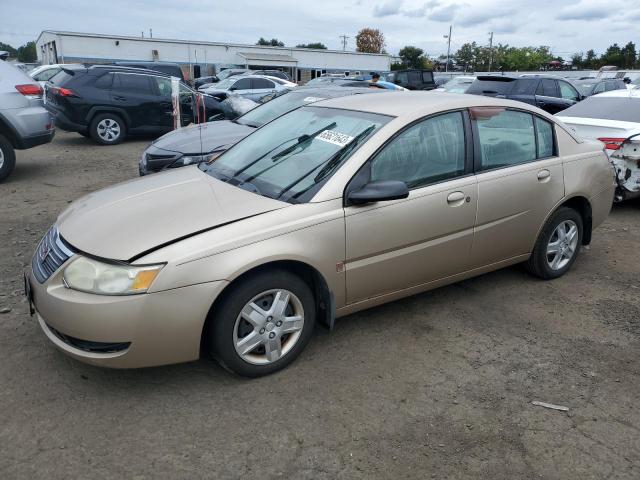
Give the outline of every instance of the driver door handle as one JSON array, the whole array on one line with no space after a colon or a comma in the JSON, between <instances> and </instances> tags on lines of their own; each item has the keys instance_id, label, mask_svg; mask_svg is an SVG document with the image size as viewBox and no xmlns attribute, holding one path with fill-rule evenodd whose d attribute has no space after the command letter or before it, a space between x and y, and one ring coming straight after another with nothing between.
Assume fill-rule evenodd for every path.
<instances>
[{"instance_id":1,"label":"driver door handle","mask_svg":"<svg viewBox=\"0 0 640 480\"><path fill-rule=\"evenodd\" d=\"M463 192L459 191L457 191L450 193L447 197L447 203L451 206L457 206L462 205L465 201L466 196Z\"/></svg>"}]
</instances>

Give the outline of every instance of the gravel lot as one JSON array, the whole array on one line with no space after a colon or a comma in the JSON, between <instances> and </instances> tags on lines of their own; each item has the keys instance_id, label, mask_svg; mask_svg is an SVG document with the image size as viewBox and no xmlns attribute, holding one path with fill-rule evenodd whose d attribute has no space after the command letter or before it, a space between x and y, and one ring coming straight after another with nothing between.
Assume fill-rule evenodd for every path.
<instances>
[{"instance_id":1,"label":"gravel lot","mask_svg":"<svg viewBox=\"0 0 640 480\"><path fill-rule=\"evenodd\" d=\"M232 376L208 360L175 366L132 371L100 370L65 357L43 338L22 297L22 273L38 241L67 203L93 190L137 176L137 161L148 140L130 141L114 147L99 147L80 135L59 132L52 144L19 153L16 173L0 186L0 309L12 309L0 316L0 478L140 478L250 478L332 479L372 478L505 479L640 479L640 367L640 201L615 206L607 222L595 232L591 248L583 250L572 271L558 281L542 282L514 267L343 318L331 333L319 327L308 348L291 367L270 377L250 381ZM530 404L536 400L568 406L568 414Z\"/></svg>"}]
</instances>

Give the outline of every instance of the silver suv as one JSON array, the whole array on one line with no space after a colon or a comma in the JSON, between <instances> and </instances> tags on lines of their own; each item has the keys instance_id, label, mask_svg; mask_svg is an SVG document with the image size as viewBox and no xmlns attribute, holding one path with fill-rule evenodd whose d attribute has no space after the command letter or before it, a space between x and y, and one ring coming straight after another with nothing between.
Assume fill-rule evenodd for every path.
<instances>
[{"instance_id":1,"label":"silver suv","mask_svg":"<svg viewBox=\"0 0 640 480\"><path fill-rule=\"evenodd\" d=\"M0 182L9 176L15 166L15 149L26 149L50 142L55 134L53 119L43 106L43 91L41 86L22 71L5 61L0 61Z\"/></svg>"}]
</instances>

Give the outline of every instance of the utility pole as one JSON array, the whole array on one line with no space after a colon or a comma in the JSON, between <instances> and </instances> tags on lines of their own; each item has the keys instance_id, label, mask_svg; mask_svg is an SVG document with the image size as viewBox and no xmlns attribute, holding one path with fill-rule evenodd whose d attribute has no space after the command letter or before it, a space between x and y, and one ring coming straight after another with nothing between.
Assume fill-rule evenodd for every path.
<instances>
[{"instance_id":1,"label":"utility pole","mask_svg":"<svg viewBox=\"0 0 640 480\"><path fill-rule=\"evenodd\" d=\"M351 37L349 37L344 34L339 37L342 39L343 49L344 52L346 49L347 39Z\"/></svg>"},{"instance_id":2,"label":"utility pole","mask_svg":"<svg viewBox=\"0 0 640 480\"><path fill-rule=\"evenodd\" d=\"M449 35L443 35L445 36L443 37L448 39L447 58L446 62L445 72L448 72L448 70L450 55L451 38L452 32L452 25L450 25L449 31Z\"/></svg>"},{"instance_id":3,"label":"utility pole","mask_svg":"<svg viewBox=\"0 0 640 480\"><path fill-rule=\"evenodd\" d=\"M493 52L492 48L493 42L493 38L494 32L489 32L490 37L489 52L489 67L488 69L490 74L491 72L492 65L493 57L492 59Z\"/></svg>"},{"instance_id":4,"label":"utility pole","mask_svg":"<svg viewBox=\"0 0 640 480\"><path fill-rule=\"evenodd\" d=\"M153 38L152 30L150 27L149 32L149 37L152 38Z\"/></svg>"}]
</instances>

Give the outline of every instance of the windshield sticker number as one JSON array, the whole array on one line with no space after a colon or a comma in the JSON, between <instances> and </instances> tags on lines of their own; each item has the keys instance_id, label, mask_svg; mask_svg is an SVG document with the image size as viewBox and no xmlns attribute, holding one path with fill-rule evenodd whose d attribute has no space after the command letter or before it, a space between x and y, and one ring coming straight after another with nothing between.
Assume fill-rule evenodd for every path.
<instances>
[{"instance_id":1,"label":"windshield sticker number","mask_svg":"<svg viewBox=\"0 0 640 480\"><path fill-rule=\"evenodd\" d=\"M342 147L346 145L352 141L354 137L345 134L330 130L325 130L315 138Z\"/></svg>"}]
</instances>

